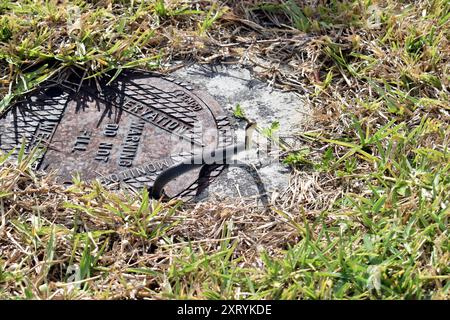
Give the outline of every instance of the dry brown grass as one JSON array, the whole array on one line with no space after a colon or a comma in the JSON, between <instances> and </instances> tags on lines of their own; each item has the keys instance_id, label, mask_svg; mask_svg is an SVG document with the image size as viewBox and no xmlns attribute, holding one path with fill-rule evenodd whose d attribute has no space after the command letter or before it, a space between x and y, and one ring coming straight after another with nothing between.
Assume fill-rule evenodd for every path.
<instances>
[{"instance_id":1,"label":"dry brown grass","mask_svg":"<svg viewBox=\"0 0 450 320\"><path fill-rule=\"evenodd\" d=\"M146 202L146 196L110 192L98 186L76 185L67 190L54 184L51 176L37 176L22 164L3 164L0 169L0 297L45 299L178 298L437 298L448 298L450 255L448 237L449 193L449 73L450 51L448 27L448 5L443 1L416 1L414 6L392 1L375 1L370 9L361 1L342 2L333 8L324 1L297 1L308 19L303 21L290 10L277 8L249 10L260 1L221 1L218 7L209 1L189 1L189 8L222 14L211 27L207 24L208 14L169 15L141 9L128 13L126 7L106 0L83 12L83 30L67 30L65 8L56 7L56 17L41 8L36 17L40 24L27 26L23 18L30 14L5 11L14 33L9 43L2 42L2 88L5 95L11 85L10 99L28 90L19 84L33 65L60 61L37 76L48 75L68 66L82 68L89 74L125 66L132 61L161 54L159 71L171 72L175 60L203 63L237 63L253 67L254 74L280 89L294 91L308 99L314 111L315 121L298 134L300 147L289 152L288 162L295 166L290 185L269 207L262 209L243 199L221 203L210 202L195 204ZM88 36L86 46L94 52L77 56L76 46L80 40L78 32ZM128 19L123 32L106 32L119 23L122 16ZM127 66L155 67L153 58ZM166 10L172 12L187 2L173 0ZM41 39L37 36L46 27L53 31L49 38ZM38 38L35 44L23 44L24 38ZM113 42L120 44L112 53L106 53ZM94 7L112 14L94 14ZM148 38L144 36L151 28L155 34ZM40 82L31 77L30 87ZM271 4L281 4L287 1L267 1ZM299 154L307 146L307 153Z\"/></svg>"}]
</instances>

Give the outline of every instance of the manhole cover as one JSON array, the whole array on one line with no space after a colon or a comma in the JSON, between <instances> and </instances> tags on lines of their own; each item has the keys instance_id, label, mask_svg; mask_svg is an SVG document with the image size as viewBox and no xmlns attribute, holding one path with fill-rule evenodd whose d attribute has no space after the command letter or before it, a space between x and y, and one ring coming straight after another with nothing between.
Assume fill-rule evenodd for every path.
<instances>
[{"instance_id":1,"label":"manhole cover","mask_svg":"<svg viewBox=\"0 0 450 320\"><path fill-rule=\"evenodd\" d=\"M111 84L107 80L93 81L85 81L81 84L73 77L49 82L31 95L16 103L0 120L0 148L4 153L15 149L14 156L18 154L20 147L24 142L26 153L37 152L36 168L56 172L60 183L71 183L73 176L78 174L82 179L88 181L96 179L110 187L139 189L145 187L150 188L160 172L183 161L199 151L212 150L232 144L230 124L224 112L215 100L205 93L175 79L139 71L122 72ZM187 196L199 191L199 168L177 178L166 186L166 193L170 196Z\"/></svg>"}]
</instances>

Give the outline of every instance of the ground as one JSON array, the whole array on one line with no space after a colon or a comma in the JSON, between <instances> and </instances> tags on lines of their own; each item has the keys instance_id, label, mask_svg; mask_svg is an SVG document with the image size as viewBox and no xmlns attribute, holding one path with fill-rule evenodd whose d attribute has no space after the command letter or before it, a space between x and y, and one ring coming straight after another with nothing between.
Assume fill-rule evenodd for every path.
<instances>
[{"instance_id":1,"label":"ground","mask_svg":"<svg viewBox=\"0 0 450 320\"><path fill-rule=\"evenodd\" d=\"M195 204L173 201L165 203L149 200L147 193L135 194L110 192L95 184L90 185L78 180L69 190L55 184L52 175L32 171L29 158L9 159L8 155L0 155L0 297L10 299L125 299L129 298L262 299L448 299L450 295L450 243L449 239L450 189L449 120L450 4L447 0L386 1L176 1L4 1L0 5L0 45L1 95L0 112L4 112L19 97L64 69L79 69L88 77L101 77L106 73L136 67L168 73L176 69L175 61L204 63L252 64L257 78L278 89L298 93L307 98L314 119L296 135L301 145L295 148L286 148L283 161L293 169L290 187L265 210L241 200Z\"/></svg>"}]
</instances>

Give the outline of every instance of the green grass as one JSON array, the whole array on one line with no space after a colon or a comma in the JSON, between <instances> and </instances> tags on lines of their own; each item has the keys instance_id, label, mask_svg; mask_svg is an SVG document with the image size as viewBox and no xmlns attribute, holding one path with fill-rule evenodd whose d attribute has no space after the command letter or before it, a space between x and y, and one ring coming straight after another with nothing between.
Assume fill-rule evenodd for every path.
<instances>
[{"instance_id":1,"label":"green grass","mask_svg":"<svg viewBox=\"0 0 450 320\"><path fill-rule=\"evenodd\" d=\"M98 185L87 185L75 178L73 186L67 190L53 184L51 177L39 175L30 169L30 156L21 155L15 164L8 163L8 155L0 155L0 297L9 299L92 298L311 299L450 299L450 250L449 231L450 201L450 133L449 124L450 2L442 0L407 2L406 1L333 1L327 6L308 6L299 1L286 1L280 4L245 2L196 5L191 2L135 1L112 1L110 6L94 5L79 1L69 10L52 2L3 1L0 6L0 54L2 111L17 97L66 67L82 70L87 77L137 66L166 72L166 64L176 59L195 59L203 61L229 56L218 43L226 44L230 54L239 57L248 53L271 65L259 75L273 80L276 73L276 84L308 96L315 114L314 122L299 137L305 146L287 153L284 161L296 169L293 178L305 187L288 194L290 206L284 202L276 203L266 212L240 204L207 203L197 207L176 201L165 204L150 200L146 192L136 195L109 192ZM298 49L292 42L306 32L312 40ZM244 110L237 106L234 115L245 118ZM265 132L269 136L279 127L275 124ZM290 68L275 68L283 60Z\"/></svg>"},{"instance_id":2,"label":"green grass","mask_svg":"<svg viewBox=\"0 0 450 320\"><path fill-rule=\"evenodd\" d=\"M67 68L81 69L86 77L99 76L108 71L137 67L152 69L157 68L172 54L172 50L181 50L183 43L183 36L198 36L205 33L219 16L221 11L216 11L216 6L202 10L195 9L189 2L175 1L169 6L162 1L137 1L132 3L117 1L113 1L109 7L102 4L95 5L82 1L75 1L65 6L56 4L56 1L37 1L28 0L18 2L2 1L0 27L0 55L2 75L2 85L0 92L4 98L0 106L0 112L8 106L12 99L29 91L56 73ZM177 23L183 32L172 34L166 32L165 27ZM191 21L197 21L199 28L194 25Z\"/></svg>"}]
</instances>

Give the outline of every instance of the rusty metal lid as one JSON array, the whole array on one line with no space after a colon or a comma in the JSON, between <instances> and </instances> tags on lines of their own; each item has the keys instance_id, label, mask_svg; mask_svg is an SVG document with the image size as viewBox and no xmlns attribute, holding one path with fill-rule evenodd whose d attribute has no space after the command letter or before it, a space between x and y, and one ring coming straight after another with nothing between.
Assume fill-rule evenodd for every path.
<instances>
[{"instance_id":1,"label":"rusty metal lid","mask_svg":"<svg viewBox=\"0 0 450 320\"><path fill-rule=\"evenodd\" d=\"M15 149L12 155L17 155L23 142L27 153L36 152L35 168L55 172L60 183L70 184L76 174L85 181L96 180L109 187L140 189L144 187L150 188L160 172L183 161L201 150L212 150L232 144L231 126L224 111L214 99L204 92L173 78L140 71L124 71L109 84L110 78L80 81L73 75L57 80L50 81L28 96L17 102L0 120L0 148L4 153ZM191 196L200 190L199 169L182 175L167 185L166 191L169 196ZM210 176L217 175L221 169L219 165L214 172L209 172Z\"/></svg>"}]
</instances>

